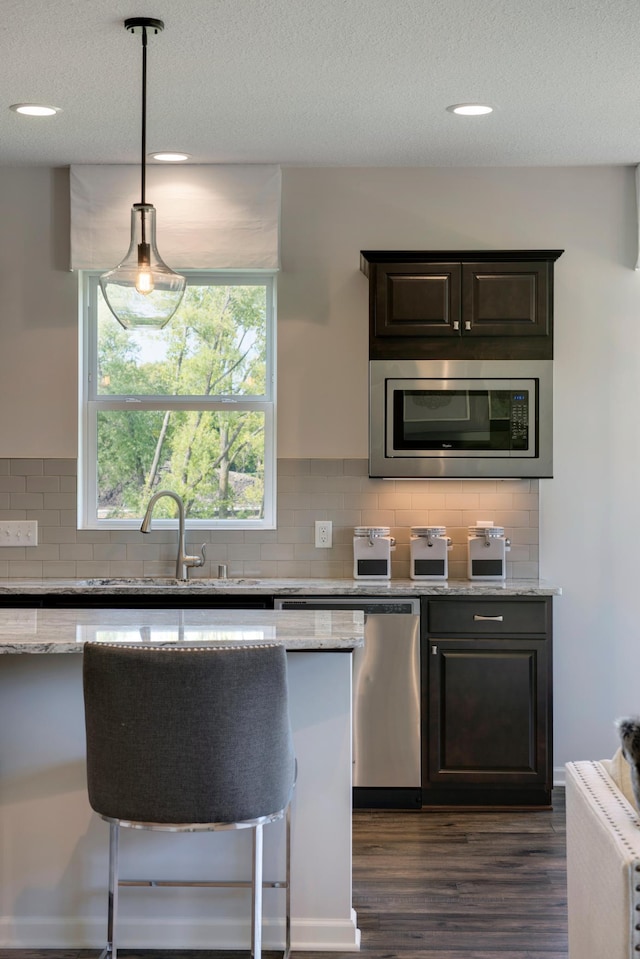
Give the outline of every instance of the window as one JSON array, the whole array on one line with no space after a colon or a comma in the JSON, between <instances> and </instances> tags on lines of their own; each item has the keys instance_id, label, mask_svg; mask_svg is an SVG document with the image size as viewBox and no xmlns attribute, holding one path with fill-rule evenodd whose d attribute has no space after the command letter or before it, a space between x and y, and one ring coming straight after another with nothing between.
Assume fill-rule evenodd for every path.
<instances>
[{"instance_id":1,"label":"window","mask_svg":"<svg viewBox=\"0 0 640 959\"><path fill-rule=\"evenodd\" d=\"M182 496L189 526L240 528L275 528L275 277L269 274L191 273L181 308L162 331L126 331L115 320L101 294L98 272L82 273L83 322L81 326L79 500L80 528L138 528L150 496L159 489L170 489ZM153 516L174 518L175 506L168 497L160 499Z\"/></svg>"}]
</instances>

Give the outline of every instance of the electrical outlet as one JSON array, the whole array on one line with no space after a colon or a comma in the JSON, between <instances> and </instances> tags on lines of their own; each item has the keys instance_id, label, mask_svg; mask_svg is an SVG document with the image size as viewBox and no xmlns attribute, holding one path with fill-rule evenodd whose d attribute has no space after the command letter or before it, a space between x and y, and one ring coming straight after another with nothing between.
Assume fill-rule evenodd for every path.
<instances>
[{"instance_id":1,"label":"electrical outlet","mask_svg":"<svg viewBox=\"0 0 640 959\"><path fill-rule=\"evenodd\" d=\"M38 542L38 538L37 533L38 525L37 521L0 521L0 547L14 547L37 546Z\"/></svg>"},{"instance_id":2,"label":"electrical outlet","mask_svg":"<svg viewBox=\"0 0 640 959\"><path fill-rule=\"evenodd\" d=\"M332 521L315 521L315 546L318 548L330 548L332 545Z\"/></svg>"}]
</instances>

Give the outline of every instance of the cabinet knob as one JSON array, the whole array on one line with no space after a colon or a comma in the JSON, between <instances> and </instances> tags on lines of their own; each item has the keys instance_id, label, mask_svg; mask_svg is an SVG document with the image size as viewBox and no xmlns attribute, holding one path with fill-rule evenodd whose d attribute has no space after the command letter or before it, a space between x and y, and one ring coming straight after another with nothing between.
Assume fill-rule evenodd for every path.
<instances>
[{"instance_id":1,"label":"cabinet knob","mask_svg":"<svg viewBox=\"0 0 640 959\"><path fill-rule=\"evenodd\" d=\"M432 653L432 655L437 655L438 649L436 645L432 645L431 649Z\"/></svg>"},{"instance_id":2,"label":"cabinet knob","mask_svg":"<svg viewBox=\"0 0 640 959\"><path fill-rule=\"evenodd\" d=\"M467 320L466 322L465 320L465 329L466 331L470 331L471 329L471 321Z\"/></svg>"},{"instance_id":3,"label":"cabinet knob","mask_svg":"<svg viewBox=\"0 0 640 959\"><path fill-rule=\"evenodd\" d=\"M454 320L456 321L453 321L453 327L454 331L459 331L460 327L460 324L458 320Z\"/></svg>"},{"instance_id":4,"label":"cabinet knob","mask_svg":"<svg viewBox=\"0 0 640 959\"><path fill-rule=\"evenodd\" d=\"M477 622L482 621L486 621L503 622L503 615L488 615L474 614L473 620Z\"/></svg>"}]
</instances>

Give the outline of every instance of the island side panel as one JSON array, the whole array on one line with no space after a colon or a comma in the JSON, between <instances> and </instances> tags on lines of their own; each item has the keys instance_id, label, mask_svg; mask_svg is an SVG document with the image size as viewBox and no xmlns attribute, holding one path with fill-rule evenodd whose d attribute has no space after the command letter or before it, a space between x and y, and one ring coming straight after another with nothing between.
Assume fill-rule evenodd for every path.
<instances>
[{"instance_id":1,"label":"island side panel","mask_svg":"<svg viewBox=\"0 0 640 959\"><path fill-rule=\"evenodd\" d=\"M319 951L323 949L347 950L359 948L360 936L352 906L352 653L289 653L290 698L294 740L298 758L298 779L294 809L295 838L292 853L292 940L295 948Z\"/></svg>"}]
</instances>

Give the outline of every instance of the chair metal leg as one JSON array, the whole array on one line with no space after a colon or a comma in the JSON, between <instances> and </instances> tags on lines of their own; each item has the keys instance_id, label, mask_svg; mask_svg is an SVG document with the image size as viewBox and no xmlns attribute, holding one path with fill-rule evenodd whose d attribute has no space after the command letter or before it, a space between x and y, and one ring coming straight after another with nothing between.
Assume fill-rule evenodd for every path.
<instances>
[{"instance_id":1,"label":"chair metal leg","mask_svg":"<svg viewBox=\"0 0 640 959\"><path fill-rule=\"evenodd\" d=\"M107 924L107 945L100 955L100 959L117 959L117 945L115 941L115 929L117 920L118 892L119 887L118 880L119 826L119 822L110 822L109 845L109 872Z\"/></svg>"},{"instance_id":2,"label":"chair metal leg","mask_svg":"<svg viewBox=\"0 0 640 959\"><path fill-rule=\"evenodd\" d=\"M251 954L254 959L261 959L262 945L262 888L263 860L263 825L257 825L253 831L253 855L252 878L252 931Z\"/></svg>"},{"instance_id":3,"label":"chair metal leg","mask_svg":"<svg viewBox=\"0 0 640 959\"><path fill-rule=\"evenodd\" d=\"M290 867L291 845L291 804L286 808L285 821L285 847L286 879L285 902L285 949L283 955L283 959L289 959L291 948L291 874Z\"/></svg>"},{"instance_id":4,"label":"chair metal leg","mask_svg":"<svg viewBox=\"0 0 640 959\"><path fill-rule=\"evenodd\" d=\"M120 826L118 821L109 823L110 830L109 841L109 873L107 927L107 945L100 955L99 959L117 959L116 929L118 908L118 894L120 885L187 886L191 885L212 886L247 886L246 882L205 881L201 882L124 880L120 883L118 877L119 832ZM262 949L263 877L263 825L255 825L253 829L253 845L251 891L251 956L255 959L261 959ZM285 890L285 943L282 959L289 959L291 948L291 811L290 804L285 811L285 881L266 882L268 886Z\"/></svg>"}]
</instances>

